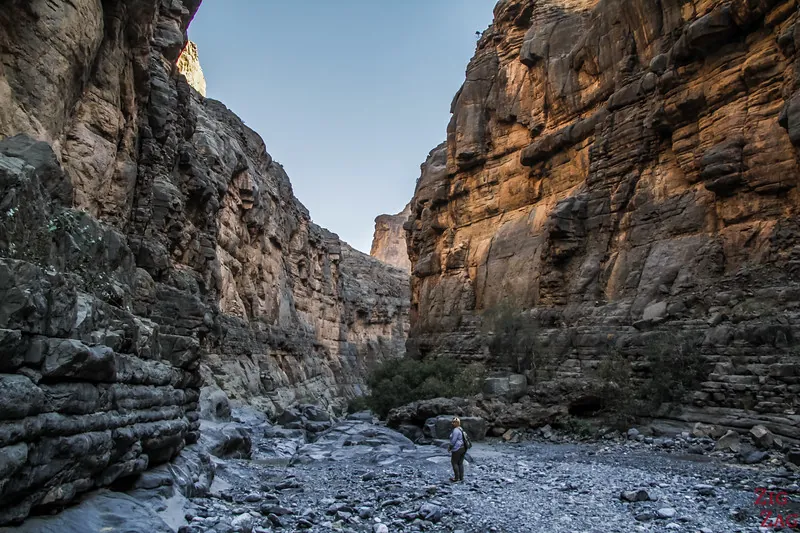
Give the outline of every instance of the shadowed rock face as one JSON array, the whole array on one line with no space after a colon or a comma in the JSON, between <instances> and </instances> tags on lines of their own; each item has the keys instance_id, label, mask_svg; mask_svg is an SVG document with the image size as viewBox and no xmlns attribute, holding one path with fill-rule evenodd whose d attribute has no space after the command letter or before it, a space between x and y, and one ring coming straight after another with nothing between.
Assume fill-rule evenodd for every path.
<instances>
[{"instance_id":1,"label":"shadowed rock face","mask_svg":"<svg viewBox=\"0 0 800 533\"><path fill-rule=\"evenodd\" d=\"M375 220L375 230L370 255L383 262L401 269L407 272L410 271L411 265L408 255L406 236L404 225L411 212L409 203L403 211L395 215L380 215Z\"/></svg>"},{"instance_id":2,"label":"shadowed rock face","mask_svg":"<svg viewBox=\"0 0 800 533\"><path fill-rule=\"evenodd\" d=\"M230 397L272 412L301 398L339 408L360 390L367 365L403 353L407 326L408 276L350 248L333 234L311 223L307 210L294 198L288 176L267 152L262 140L221 103L200 97L177 71L176 63L186 43L185 30L200 0L10 1L0 12L0 357L0 524L23 518L36 506L61 506L79 494L169 460L198 437L198 401L201 382L222 387Z\"/></svg>"},{"instance_id":3,"label":"shadowed rock face","mask_svg":"<svg viewBox=\"0 0 800 533\"><path fill-rule=\"evenodd\" d=\"M521 310L539 325L542 341L558 358L554 378L535 387L540 400L562 404L580 400L610 342L635 362L644 360L656 333L667 333L675 344L688 338L707 363L704 380L695 392L683 398L683 411L670 416L746 425L762 419L772 430L797 438L800 363L796 347L800 332L800 202L797 146L800 136L797 57L798 13L795 1L560 1L503 0L496 6L494 23L480 38L464 84L454 100L447 142L430 153L412 202L408 247L413 265L411 350L424 354L486 359L481 313L504 302Z\"/></svg>"}]
</instances>

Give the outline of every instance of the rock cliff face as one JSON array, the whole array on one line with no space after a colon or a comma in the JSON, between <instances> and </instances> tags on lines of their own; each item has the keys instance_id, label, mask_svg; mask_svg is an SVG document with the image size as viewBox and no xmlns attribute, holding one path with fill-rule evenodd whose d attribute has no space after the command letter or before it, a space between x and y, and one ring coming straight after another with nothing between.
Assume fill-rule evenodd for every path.
<instances>
[{"instance_id":1,"label":"rock cliff face","mask_svg":"<svg viewBox=\"0 0 800 533\"><path fill-rule=\"evenodd\" d=\"M800 195L798 188L800 18L795 0L690 0L679 2L640 0L503 0L496 5L494 24L482 35L463 86L453 101L447 143L430 153L413 200L408 246L413 265L411 351L473 359L487 359L484 312L504 306L518 310L536 330L545 352L554 358L555 375L530 389L542 402L567 404L575 410L592 407L586 389L610 351L622 353L642 380L648 375L648 355L657 337L667 335L673 347L686 341L705 363L702 382L666 416L744 426L758 420L784 436L800 438L800 355Z\"/></svg>"},{"instance_id":2,"label":"rock cliff face","mask_svg":"<svg viewBox=\"0 0 800 533\"><path fill-rule=\"evenodd\" d=\"M375 218L375 230L370 255L383 262L410 273L411 263L409 259L404 225L411 213L411 207L410 202L401 212L395 215L381 215Z\"/></svg>"},{"instance_id":3,"label":"rock cliff face","mask_svg":"<svg viewBox=\"0 0 800 533\"><path fill-rule=\"evenodd\" d=\"M0 524L24 518L32 508L60 506L86 490L105 485L169 459L198 438L198 400L200 383L222 386L229 395L270 412L302 398L338 407L359 391L366 366L403 352L407 327L408 281L405 275L349 247L331 233L311 223L309 214L293 195L286 173L267 153L263 141L220 103L200 97L177 72L176 64L185 44L185 30L200 0L10 1L0 11L0 355Z\"/></svg>"},{"instance_id":4,"label":"rock cliff face","mask_svg":"<svg viewBox=\"0 0 800 533\"><path fill-rule=\"evenodd\" d=\"M188 41L178 60L177 67L178 71L186 77L188 84L204 97L206 96L206 81L200 64L197 46L194 42Z\"/></svg>"}]
</instances>

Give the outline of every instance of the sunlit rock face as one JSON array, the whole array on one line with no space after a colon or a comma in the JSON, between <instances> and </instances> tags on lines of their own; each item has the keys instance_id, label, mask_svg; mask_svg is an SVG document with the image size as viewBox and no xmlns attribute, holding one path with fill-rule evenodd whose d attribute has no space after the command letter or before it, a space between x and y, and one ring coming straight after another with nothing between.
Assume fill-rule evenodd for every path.
<instances>
[{"instance_id":1,"label":"sunlit rock face","mask_svg":"<svg viewBox=\"0 0 800 533\"><path fill-rule=\"evenodd\" d=\"M200 94L205 97L206 95L206 81L201 66L197 47L194 42L188 41L178 60L177 67L179 72L185 76L189 85L193 87Z\"/></svg>"},{"instance_id":2,"label":"sunlit rock face","mask_svg":"<svg viewBox=\"0 0 800 533\"><path fill-rule=\"evenodd\" d=\"M406 232L404 226L411 212L409 203L402 211L395 215L381 215L376 218L374 234L370 255L383 262L409 272L411 265L408 254L406 238Z\"/></svg>"},{"instance_id":3,"label":"sunlit rock face","mask_svg":"<svg viewBox=\"0 0 800 533\"><path fill-rule=\"evenodd\" d=\"M798 438L798 340L800 336L800 203L798 163L800 82L797 66L798 7L793 0L653 2L649 0L553 1L505 0L496 5L494 22L480 39L462 87L453 100L446 144L433 151L425 164L412 204L408 244L413 267L411 351L470 359L487 359L484 312L502 304L524 312L537 326L543 345L555 356L555 376L535 388L541 401L578 405L587 398L583 392L611 347L635 363L645 361L656 335L665 334L676 344L688 340L706 363L702 383L681 398L676 417L746 425L760 419L784 435Z\"/></svg>"},{"instance_id":4,"label":"sunlit rock face","mask_svg":"<svg viewBox=\"0 0 800 533\"><path fill-rule=\"evenodd\" d=\"M20 520L33 510L59 507L86 491L138 473L171 458L198 438L198 392L202 384L221 386L234 400L248 402L271 414L298 399L340 409L362 389L366 369L380 360L402 355L408 327L409 276L349 247L332 233L313 224L305 207L295 198L287 175L268 153L262 139L221 103L202 97L175 68L186 41L186 30L200 0L46 0L6 2L0 12L0 465L0 525Z\"/></svg>"}]
</instances>

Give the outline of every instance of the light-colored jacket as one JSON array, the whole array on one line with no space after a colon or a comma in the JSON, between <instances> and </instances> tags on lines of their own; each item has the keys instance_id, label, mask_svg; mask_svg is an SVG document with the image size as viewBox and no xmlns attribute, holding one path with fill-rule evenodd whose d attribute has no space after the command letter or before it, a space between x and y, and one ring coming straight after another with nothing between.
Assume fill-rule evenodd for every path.
<instances>
[{"instance_id":1,"label":"light-colored jacket","mask_svg":"<svg viewBox=\"0 0 800 533\"><path fill-rule=\"evenodd\" d=\"M458 427L453 429L450 436L450 443L451 451L456 451L464 446L463 433L460 427Z\"/></svg>"}]
</instances>

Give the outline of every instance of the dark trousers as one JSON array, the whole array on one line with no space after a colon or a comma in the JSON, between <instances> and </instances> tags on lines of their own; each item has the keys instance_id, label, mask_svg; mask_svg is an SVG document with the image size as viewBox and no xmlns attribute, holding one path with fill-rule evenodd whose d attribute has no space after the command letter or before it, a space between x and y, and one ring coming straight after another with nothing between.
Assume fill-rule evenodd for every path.
<instances>
[{"instance_id":1,"label":"dark trousers","mask_svg":"<svg viewBox=\"0 0 800 533\"><path fill-rule=\"evenodd\" d=\"M455 451L451 452L451 463L453 468L454 474L454 479L463 481L464 477L464 461L466 450L463 446Z\"/></svg>"}]
</instances>

